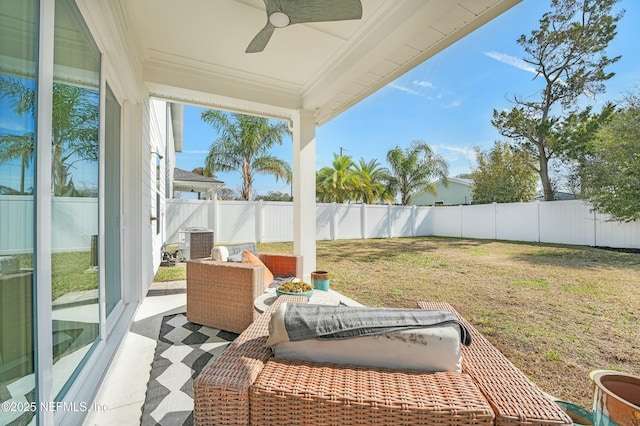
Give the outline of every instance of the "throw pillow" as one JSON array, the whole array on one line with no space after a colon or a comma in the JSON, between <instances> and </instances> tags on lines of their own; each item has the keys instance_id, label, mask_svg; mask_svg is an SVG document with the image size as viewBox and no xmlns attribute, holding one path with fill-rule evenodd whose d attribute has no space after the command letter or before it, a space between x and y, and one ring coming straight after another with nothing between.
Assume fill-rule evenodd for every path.
<instances>
[{"instance_id":1,"label":"throw pillow","mask_svg":"<svg viewBox=\"0 0 640 426\"><path fill-rule=\"evenodd\" d=\"M259 258L252 253L246 250L243 250L242 255L243 255L243 259L247 258L247 263L255 265L260 265L264 267L263 275L264 279L264 285L265 289L268 288L269 284L274 281L274 275Z\"/></svg>"},{"instance_id":2,"label":"throw pillow","mask_svg":"<svg viewBox=\"0 0 640 426\"><path fill-rule=\"evenodd\" d=\"M229 254L227 248L224 246L217 246L212 249L211 256L212 260L217 261L225 262L228 260Z\"/></svg>"},{"instance_id":3,"label":"throw pillow","mask_svg":"<svg viewBox=\"0 0 640 426\"><path fill-rule=\"evenodd\" d=\"M242 252L231 255L229 255L227 259L228 262L234 262L238 263L242 262Z\"/></svg>"}]
</instances>

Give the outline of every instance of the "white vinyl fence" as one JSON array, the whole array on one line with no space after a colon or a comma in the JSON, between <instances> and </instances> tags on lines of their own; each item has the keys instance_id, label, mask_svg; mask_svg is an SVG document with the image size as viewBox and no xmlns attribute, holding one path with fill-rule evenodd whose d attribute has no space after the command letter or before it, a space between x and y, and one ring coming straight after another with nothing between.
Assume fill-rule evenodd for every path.
<instances>
[{"instance_id":1,"label":"white vinyl fence","mask_svg":"<svg viewBox=\"0 0 640 426\"><path fill-rule=\"evenodd\" d=\"M452 206L437 207L346 204L318 204L316 210L316 239L324 240L425 236L440 236L553 243L623 248L640 248L640 222L624 223L609 221L606 216L592 212L588 204L576 200L568 201ZM178 242L179 230L191 227L200 227L214 230L216 243L257 242L284 242L293 240L293 204L284 202L263 202L183 200L167 200L165 217L167 242Z\"/></svg>"},{"instance_id":2,"label":"white vinyl fence","mask_svg":"<svg viewBox=\"0 0 640 426\"><path fill-rule=\"evenodd\" d=\"M545 202L431 207L348 204L318 204L316 210L316 235L318 240L378 238L424 236L442 236L552 243L622 248L640 248L640 222L624 223L608 221L606 216L595 213L582 200ZM191 227L214 229L216 243L255 242L284 242L293 240L293 204L284 202L261 202L185 200L167 200L164 217L167 242L179 242L179 231ZM52 232L53 251L90 250L91 235L97 234L98 203L95 198L54 197L52 205L54 222ZM33 252L33 196L0 196L0 255Z\"/></svg>"},{"instance_id":3,"label":"white vinyl fence","mask_svg":"<svg viewBox=\"0 0 640 426\"><path fill-rule=\"evenodd\" d=\"M51 234L53 252L72 251L88 251L91 247L91 236L98 234L98 203L96 198L64 197L52 197L52 225ZM34 196L0 196L0 255L27 253L33 253L34 231Z\"/></svg>"}]
</instances>

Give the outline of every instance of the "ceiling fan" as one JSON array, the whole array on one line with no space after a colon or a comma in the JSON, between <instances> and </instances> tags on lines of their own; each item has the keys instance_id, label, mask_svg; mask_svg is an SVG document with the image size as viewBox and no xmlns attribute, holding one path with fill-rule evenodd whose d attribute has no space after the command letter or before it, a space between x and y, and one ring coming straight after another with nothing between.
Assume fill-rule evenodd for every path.
<instances>
[{"instance_id":1,"label":"ceiling fan","mask_svg":"<svg viewBox=\"0 0 640 426\"><path fill-rule=\"evenodd\" d=\"M266 6L267 22L264 28L255 36L246 49L245 53L254 53L263 51L276 28L283 28L294 24L303 23L337 21L359 19L362 17L362 6L360 0L263 0Z\"/></svg>"}]
</instances>

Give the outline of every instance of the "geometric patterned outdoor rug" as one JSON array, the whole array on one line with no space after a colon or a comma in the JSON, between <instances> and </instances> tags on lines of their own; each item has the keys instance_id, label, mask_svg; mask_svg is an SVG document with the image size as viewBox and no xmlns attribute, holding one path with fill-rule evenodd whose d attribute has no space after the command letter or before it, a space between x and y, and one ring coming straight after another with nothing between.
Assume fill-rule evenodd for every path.
<instances>
[{"instance_id":1,"label":"geometric patterned outdoor rug","mask_svg":"<svg viewBox=\"0 0 640 426\"><path fill-rule=\"evenodd\" d=\"M202 370L206 366L222 352L228 344L236 338L236 334L188 322L184 313L164 316L158 339L142 412L140 424L146 426L165 425L193 425L193 381Z\"/></svg>"}]
</instances>

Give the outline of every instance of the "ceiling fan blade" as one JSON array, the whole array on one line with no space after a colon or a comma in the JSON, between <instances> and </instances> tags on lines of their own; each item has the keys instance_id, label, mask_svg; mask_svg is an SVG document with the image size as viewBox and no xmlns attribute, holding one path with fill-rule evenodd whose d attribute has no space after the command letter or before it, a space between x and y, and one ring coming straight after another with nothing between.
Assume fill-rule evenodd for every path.
<instances>
[{"instance_id":1,"label":"ceiling fan blade","mask_svg":"<svg viewBox=\"0 0 640 426\"><path fill-rule=\"evenodd\" d=\"M313 1L307 0L290 0L280 2L281 11L288 15L292 24L298 23L315 22L321 22L362 19L362 5L360 0L317 0Z\"/></svg>"},{"instance_id":2,"label":"ceiling fan blade","mask_svg":"<svg viewBox=\"0 0 640 426\"><path fill-rule=\"evenodd\" d=\"M286 15L284 24L280 25L274 21L278 27L282 27L296 23L323 22L360 19L362 16L362 5L360 0L264 0L267 17L267 24L254 38L250 43L245 52L250 53L262 52L266 46L276 28L269 19L276 11Z\"/></svg>"},{"instance_id":3,"label":"ceiling fan blade","mask_svg":"<svg viewBox=\"0 0 640 426\"><path fill-rule=\"evenodd\" d=\"M245 52L246 53L253 53L262 52L266 46L272 35L275 27L268 22L265 26L253 39L249 44Z\"/></svg>"}]
</instances>

